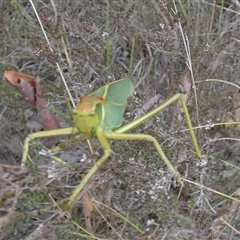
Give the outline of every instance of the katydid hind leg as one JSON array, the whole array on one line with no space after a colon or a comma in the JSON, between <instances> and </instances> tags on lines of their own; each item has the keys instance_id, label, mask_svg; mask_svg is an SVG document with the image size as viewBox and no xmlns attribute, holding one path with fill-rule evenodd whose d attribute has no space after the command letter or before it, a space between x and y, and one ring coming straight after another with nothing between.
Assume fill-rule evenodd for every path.
<instances>
[{"instance_id":1,"label":"katydid hind leg","mask_svg":"<svg viewBox=\"0 0 240 240\"><path fill-rule=\"evenodd\" d=\"M150 111L144 115L123 126L119 128L114 131L116 133L125 133L130 131L134 129L146 121L150 118L154 116L159 113L167 107L173 103L179 100L183 108L183 110L189 130L190 135L196 152L196 155L200 158L202 158L202 156L195 134L193 130L192 124L188 110L187 106L184 99L183 98L182 94L178 93L179 94L176 94L169 99L167 100L159 106Z\"/></svg>"},{"instance_id":2,"label":"katydid hind leg","mask_svg":"<svg viewBox=\"0 0 240 240\"><path fill-rule=\"evenodd\" d=\"M139 134L119 133L112 132L107 134L106 133L106 137L110 139L119 140L133 140L144 141L148 141L153 143L157 151L165 163L168 167L171 172L174 173L177 179L178 184L182 184L181 177L179 173L173 166L165 154L157 140L152 136L147 134Z\"/></svg>"}]
</instances>

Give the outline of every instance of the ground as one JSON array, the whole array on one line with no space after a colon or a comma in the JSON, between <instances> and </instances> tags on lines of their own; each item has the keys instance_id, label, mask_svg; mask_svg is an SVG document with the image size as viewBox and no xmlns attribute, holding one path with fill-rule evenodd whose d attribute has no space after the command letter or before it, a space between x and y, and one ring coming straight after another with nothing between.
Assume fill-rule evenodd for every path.
<instances>
[{"instance_id":1,"label":"ground","mask_svg":"<svg viewBox=\"0 0 240 240\"><path fill-rule=\"evenodd\" d=\"M184 187L177 185L175 177L168 169L152 144L141 141L110 141L114 153L106 163L101 167L85 187L78 200L69 211L63 211L61 207L84 176L103 153L101 145L96 139L91 140L93 154L89 149L86 139L62 138L60 144L62 151L57 155L69 163L65 165L51 161L50 157L39 154L45 147L42 141L33 141L29 153L33 162L26 167L21 167L22 144L29 133L37 131L41 128L36 120L36 108L25 102L20 94L3 76L0 85L1 98L0 103L0 240L35 239L165 239L239 239L239 201L240 197L239 182L239 125L229 124L240 120L239 107L240 103L239 90L239 49L239 15L240 5L238 1L156 1L133 0L125 1L61 1L34 1L34 5L49 40L48 44L30 1L22 0L13 0L0 2L0 24L1 50L0 71L3 75L5 70L12 70L36 77L42 89L41 97L47 100L50 108L59 120L61 127L71 126L70 100L56 64L58 63L75 104L81 96L85 96L107 83L126 77L130 78L135 87L135 93L129 98L124 117L123 125L144 114L179 92L185 96L196 136L203 155L202 159L197 158L180 105L175 103L133 131L150 134L158 140L172 164L182 175Z\"/></svg>"}]
</instances>

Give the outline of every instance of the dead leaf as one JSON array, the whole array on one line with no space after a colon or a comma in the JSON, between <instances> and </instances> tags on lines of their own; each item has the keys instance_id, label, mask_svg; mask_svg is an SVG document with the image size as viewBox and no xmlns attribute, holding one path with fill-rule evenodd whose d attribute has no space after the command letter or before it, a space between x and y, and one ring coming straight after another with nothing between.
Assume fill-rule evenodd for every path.
<instances>
[{"instance_id":1,"label":"dead leaf","mask_svg":"<svg viewBox=\"0 0 240 240\"><path fill-rule=\"evenodd\" d=\"M34 78L27 75L23 74L13 71L5 71L4 73L4 77L21 93L25 101L31 104L31 105L35 105L36 103L36 95L35 97L36 91L36 82Z\"/></svg>"},{"instance_id":2,"label":"dead leaf","mask_svg":"<svg viewBox=\"0 0 240 240\"><path fill-rule=\"evenodd\" d=\"M190 93L192 85L190 78L190 73L189 71L183 76L181 85L179 85L180 90L183 92L183 97L187 105L188 105L190 98Z\"/></svg>"},{"instance_id":3,"label":"dead leaf","mask_svg":"<svg viewBox=\"0 0 240 240\"><path fill-rule=\"evenodd\" d=\"M0 220L0 229L1 229L7 226L9 222L10 218L9 219L8 215L1 217Z\"/></svg>"},{"instance_id":4,"label":"dead leaf","mask_svg":"<svg viewBox=\"0 0 240 240\"><path fill-rule=\"evenodd\" d=\"M43 125L45 131L46 130L57 129L61 127L57 119L50 109L49 110L47 102L46 100L39 97L37 97L37 108L38 112L37 115L39 118L41 124Z\"/></svg>"},{"instance_id":5,"label":"dead leaf","mask_svg":"<svg viewBox=\"0 0 240 240\"><path fill-rule=\"evenodd\" d=\"M83 207L85 219L86 226L88 231L92 233L93 233L93 228L91 222L92 213L94 209L94 205L92 200L87 191L86 194L85 192L82 198L83 203Z\"/></svg>"},{"instance_id":6,"label":"dead leaf","mask_svg":"<svg viewBox=\"0 0 240 240\"><path fill-rule=\"evenodd\" d=\"M36 78L14 71L5 71L4 73L4 77L20 92L24 100L28 103L36 107L37 111L37 120L42 126L44 130L48 130L61 128L60 127L60 125L57 119L50 109L49 109L47 100L41 97L41 92L39 84ZM52 140L44 144L50 147L56 144L60 140L56 137L53 141L53 137Z\"/></svg>"},{"instance_id":7,"label":"dead leaf","mask_svg":"<svg viewBox=\"0 0 240 240\"><path fill-rule=\"evenodd\" d=\"M190 73L189 71L183 76L180 86L179 84L179 88L182 93L183 98L187 105L189 105L190 101L190 96L191 88L192 84L190 78ZM179 122L182 122L183 118L182 113L184 112L182 106L181 102L179 100L176 108L177 114L177 118Z\"/></svg>"}]
</instances>

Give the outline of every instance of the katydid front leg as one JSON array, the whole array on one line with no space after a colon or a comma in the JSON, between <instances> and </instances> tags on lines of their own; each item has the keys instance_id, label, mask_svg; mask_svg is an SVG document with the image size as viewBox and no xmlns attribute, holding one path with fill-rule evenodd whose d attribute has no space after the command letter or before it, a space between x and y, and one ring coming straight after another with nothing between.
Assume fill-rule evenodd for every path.
<instances>
[{"instance_id":1,"label":"katydid front leg","mask_svg":"<svg viewBox=\"0 0 240 240\"><path fill-rule=\"evenodd\" d=\"M108 158L111 155L112 151L112 150L106 137L104 133L104 132L103 128L99 126L96 130L96 135L102 145L102 146L104 150L104 155L99 159L85 176L82 180L80 184L76 187L70 197L68 203L63 206L63 210L65 210L69 209L76 200L78 196L93 175L99 168Z\"/></svg>"},{"instance_id":2,"label":"katydid front leg","mask_svg":"<svg viewBox=\"0 0 240 240\"><path fill-rule=\"evenodd\" d=\"M22 159L21 164L21 166L25 166L26 164L27 159L28 155L29 146L29 142L37 138L53 137L66 135L75 134L79 132L76 128L69 127L69 128L56 129L33 133L28 135L24 142Z\"/></svg>"}]
</instances>

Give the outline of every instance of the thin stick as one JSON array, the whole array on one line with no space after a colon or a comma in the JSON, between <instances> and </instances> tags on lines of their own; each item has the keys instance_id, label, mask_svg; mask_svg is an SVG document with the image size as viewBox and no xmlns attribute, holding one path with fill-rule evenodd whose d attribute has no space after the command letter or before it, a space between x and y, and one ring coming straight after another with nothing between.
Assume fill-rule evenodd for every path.
<instances>
[{"instance_id":1,"label":"thin stick","mask_svg":"<svg viewBox=\"0 0 240 240\"><path fill-rule=\"evenodd\" d=\"M53 50L51 46L50 42L44 29L43 25L36 9L32 1L33 0L29 0L31 4L38 21L44 36L46 41L47 41L47 43L51 52L53 52ZM76 106L74 102L68 87L64 77L61 69L58 62L56 62L56 65L61 77L68 94L72 104L75 109Z\"/></svg>"},{"instance_id":2,"label":"thin stick","mask_svg":"<svg viewBox=\"0 0 240 240\"><path fill-rule=\"evenodd\" d=\"M110 0L107 0L106 3L106 33L107 31L106 40L107 55L106 66L107 69L106 74L107 74L106 78L108 83L110 82L110 76L109 72L111 64L111 50L110 33Z\"/></svg>"},{"instance_id":3,"label":"thin stick","mask_svg":"<svg viewBox=\"0 0 240 240\"><path fill-rule=\"evenodd\" d=\"M183 41L185 49L187 55L186 64L190 71L192 80L194 95L196 108L196 112L197 118L198 126L200 125L199 120L199 113L197 93L196 88L193 72L192 62L191 58L191 54L189 42L187 35L183 33L183 29L182 28L181 23L182 22L178 21L179 26ZM175 12L177 13L178 12L177 9L175 2L176 1L173 1L174 3Z\"/></svg>"}]
</instances>

